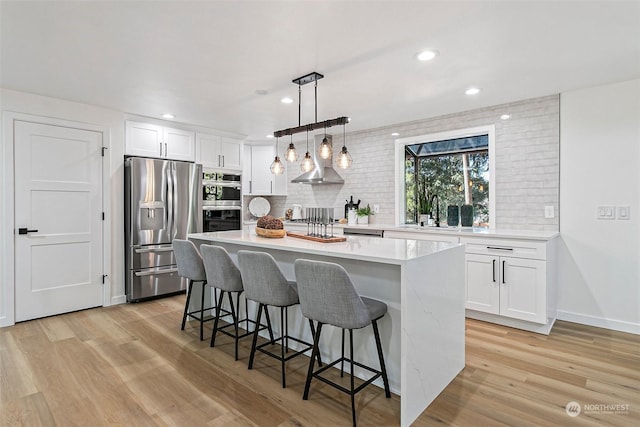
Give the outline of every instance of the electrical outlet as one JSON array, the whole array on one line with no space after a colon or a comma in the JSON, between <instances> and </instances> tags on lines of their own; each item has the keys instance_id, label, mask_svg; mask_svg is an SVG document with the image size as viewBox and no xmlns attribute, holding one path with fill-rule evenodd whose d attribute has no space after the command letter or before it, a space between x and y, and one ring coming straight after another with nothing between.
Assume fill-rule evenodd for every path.
<instances>
[{"instance_id":1,"label":"electrical outlet","mask_svg":"<svg viewBox=\"0 0 640 427\"><path fill-rule=\"evenodd\" d=\"M597 209L597 219L600 220L614 220L616 216L615 215L615 207L611 206L599 206Z\"/></svg>"},{"instance_id":2,"label":"electrical outlet","mask_svg":"<svg viewBox=\"0 0 640 427\"><path fill-rule=\"evenodd\" d=\"M554 206L545 206L544 212L545 218L549 218L548 219L554 218Z\"/></svg>"},{"instance_id":3,"label":"electrical outlet","mask_svg":"<svg viewBox=\"0 0 640 427\"><path fill-rule=\"evenodd\" d=\"M629 220L630 218L630 207L628 206L619 206L621 207L617 207L617 218L620 220Z\"/></svg>"},{"instance_id":4,"label":"electrical outlet","mask_svg":"<svg viewBox=\"0 0 640 427\"><path fill-rule=\"evenodd\" d=\"M378 214L379 212L379 206L378 204L374 204L373 207L373 213Z\"/></svg>"}]
</instances>

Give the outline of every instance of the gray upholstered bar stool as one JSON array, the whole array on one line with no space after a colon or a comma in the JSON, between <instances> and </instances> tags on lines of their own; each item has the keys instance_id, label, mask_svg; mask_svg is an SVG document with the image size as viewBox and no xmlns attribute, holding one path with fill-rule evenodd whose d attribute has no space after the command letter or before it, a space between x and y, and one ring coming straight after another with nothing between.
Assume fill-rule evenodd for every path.
<instances>
[{"instance_id":1,"label":"gray upholstered bar stool","mask_svg":"<svg viewBox=\"0 0 640 427\"><path fill-rule=\"evenodd\" d=\"M248 313L245 299L245 312L247 315L244 319L238 319L240 303L240 296L244 290L240 271L232 260L227 251L223 247L203 244L200 248L204 262L204 266L208 284L214 288L219 290L220 294L217 303L216 313L220 313L215 317L210 346L214 347L216 336L218 331L235 339L235 360L238 360L238 339L252 335L254 331L249 331L249 323L256 325L259 330L268 329L272 342L273 340L273 335L268 315L265 311L266 316L267 326L263 326L248 318ZM219 318L231 315L233 323L218 328ZM227 293L230 307L230 312L222 310L222 305L225 293ZM246 322L245 333L239 335L239 323ZM234 334L224 330L229 327L234 327ZM235 305L232 297L232 293L236 293L236 303Z\"/></svg>"},{"instance_id":2,"label":"gray upholstered bar stool","mask_svg":"<svg viewBox=\"0 0 640 427\"><path fill-rule=\"evenodd\" d=\"M340 265L326 262L297 259L295 263L295 271L302 313L308 319L318 322L314 338L314 346L308 369L303 399L307 401L312 377L316 378L350 395L351 399L353 425L356 426L355 394L378 378L382 377L387 398L391 397L377 322L387 311L387 305L380 301L358 295L346 270ZM323 324L327 324L342 328L342 353L341 358L314 371L315 356L319 351L319 341ZM353 360L353 330L365 327L372 324L380 366L380 371ZM344 372L343 365L345 361L350 363L350 390L319 375L337 363L341 363L341 376ZM359 386L354 389L354 365L373 373L374 375ZM349 329L350 358L344 358L344 329Z\"/></svg>"},{"instance_id":3,"label":"gray upholstered bar stool","mask_svg":"<svg viewBox=\"0 0 640 427\"><path fill-rule=\"evenodd\" d=\"M184 330L187 318L190 317L199 321L200 325L200 340L204 340L204 335L203 330L204 322L213 320L214 317L204 319L204 311L215 309L215 306L209 307L204 307L205 295L205 289L207 284L207 280L202 257L193 243L189 240L173 239L172 244L178 270L178 275L188 280L188 286L186 299L182 321L181 330ZM202 282L201 293L201 300L200 309L189 312L189 304L191 299L193 286L194 282Z\"/></svg>"},{"instance_id":4,"label":"gray upholstered bar stool","mask_svg":"<svg viewBox=\"0 0 640 427\"><path fill-rule=\"evenodd\" d=\"M280 307L280 321L281 337L257 346L258 330L254 334L248 368L252 369L256 350L266 354L280 361L281 365L282 387L286 387L285 376L285 362L312 349L311 344L288 335L288 327L287 308L299 303L298 295L295 282L286 280L275 260L269 253L240 250L238 254L238 262L241 273L247 299L257 302L259 305L256 322L260 322L262 310L267 314L267 306ZM303 349L287 355L289 339L304 345ZM264 348L268 345L273 344L281 340L281 353L277 354ZM314 333L314 324L309 320L312 336ZM318 354L318 361L321 365L321 361Z\"/></svg>"}]
</instances>

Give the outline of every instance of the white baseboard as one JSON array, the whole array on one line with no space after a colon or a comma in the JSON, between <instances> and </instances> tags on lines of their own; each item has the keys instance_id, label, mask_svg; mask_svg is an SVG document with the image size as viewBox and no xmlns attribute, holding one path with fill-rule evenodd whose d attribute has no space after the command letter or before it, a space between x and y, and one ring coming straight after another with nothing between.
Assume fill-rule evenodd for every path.
<instances>
[{"instance_id":1,"label":"white baseboard","mask_svg":"<svg viewBox=\"0 0 640 427\"><path fill-rule=\"evenodd\" d=\"M640 335L640 324L629 322L592 316L576 313L559 310L556 311L557 319L566 321L576 323L622 332Z\"/></svg>"},{"instance_id":2,"label":"white baseboard","mask_svg":"<svg viewBox=\"0 0 640 427\"><path fill-rule=\"evenodd\" d=\"M0 327L4 327L13 326L14 324L14 322L10 321L7 316L3 316L1 317L0 318Z\"/></svg>"},{"instance_id":3,"label":"white baseboard","mask_svg":"<svg viewBox=\"0 0 640 427\"><path fill-rule=\"evenodd\" d=\"M126 303L126 295L119 295L121 296L116 296L111 298L110 305L115 305L122 304Z\"/></svg>"}]
</instances>

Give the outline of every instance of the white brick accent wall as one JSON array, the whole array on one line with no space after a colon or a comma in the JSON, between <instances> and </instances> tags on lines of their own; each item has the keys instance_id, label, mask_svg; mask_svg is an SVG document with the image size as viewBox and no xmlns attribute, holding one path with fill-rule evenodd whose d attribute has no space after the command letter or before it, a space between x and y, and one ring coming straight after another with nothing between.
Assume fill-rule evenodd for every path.
<instances>
[{"instance_id":1,"label":"white brick accent wall","mask_svg":"<svg viewBox=\"0 0 640 427\"><path fill-rule=\"evenodd\" d=\"M361 205L380 205L380 213L372 218L373 223L392 224L395 216L394 173L394 139L391 132L399 132L401 138L494 124L496 130L495 159L491 167L495 169L496 182L491 183L496 189L496 229L543 230L557 231L559 227L558 213L559 187L559 95L543 97L458 113L346 134L346 144L353 158L353 164L350 169L337 171L346 180L344 185L313 185L288 183L288 197L270 197L272 215L280 216L294 203L299 203L306 207L335 207L337 213L343 213L345 201L353 194L355 200L362 199ZM544 219L544 206L553 206L556 217L552 219ZM335 132L333 143L337 151L342 145L342 132ZM288 175L290 180L299 174L299 165L292 165ZM510 120L500 120L501 114L511 114Z\"/></svg>"}]
</instances>

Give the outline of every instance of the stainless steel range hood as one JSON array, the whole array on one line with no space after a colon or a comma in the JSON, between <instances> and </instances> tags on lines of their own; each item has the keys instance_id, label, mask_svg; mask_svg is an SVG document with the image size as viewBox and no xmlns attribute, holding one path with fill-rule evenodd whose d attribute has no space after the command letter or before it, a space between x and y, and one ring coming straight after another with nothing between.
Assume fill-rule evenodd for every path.
<instances>
[{"instance_id":1,"label":"stainless steel range hood","mask_svg":"<svg viewBox=\"0 0 640 427\"><path fill-rule=\"evenodd\" d=\"M310 147L310 153L314 160L315 167L312 171L304 173L294 179L291 180L292 183L321 184L344 184L344 179L333 169L332 164L333 156L326 160L318 157L315 147L320 145L325 134L314 136L314 142L313 147ZM332 145L332 135L326 135L330 145Z\"/></svg>"}]
</instances>

